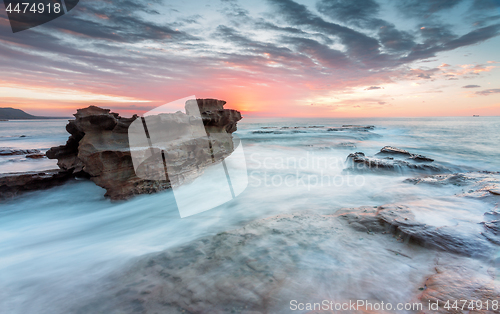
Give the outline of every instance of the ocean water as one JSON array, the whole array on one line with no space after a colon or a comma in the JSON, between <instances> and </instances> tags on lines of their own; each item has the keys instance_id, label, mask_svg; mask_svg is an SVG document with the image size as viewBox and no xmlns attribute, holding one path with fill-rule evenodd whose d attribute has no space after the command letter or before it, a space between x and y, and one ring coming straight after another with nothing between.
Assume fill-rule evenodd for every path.
<instances>
[{"instance_id":1,"label":"ocean water","mask_svg":"<svg viewBox=\"0 0 500 314\"><path fill-rule=\"evenodd\" d=\"M50 120L20 120L0 121L0 149L4 148L17 149L37 149L44 153L53 146L63 145L66 141L68 137L65 127L68 121L64 119L52 119ZM0 156L0 173L19 172L53 169L57 169L57 161L44 158L35 160L26 158L22 155L11 155L9 156Z\"/></svg>"},{"instance_id":2,"label":"ocean water","mask_svg":"<svg viewBox=\"0 0 500 314\"><path fill-rule=\"evenodd\" d=\"M471 199L453 198L454 194L462 192L462 186L431 187L404 183L404 179L418 175L413 173L350 175L343 172L347 155L353 151L373 155L387 144L433 158L438 163L458 171L500 171L500 117L456 117L451 118L334 119L244 119L238 125L237 135L242 139L250 182L245 191L234 200L203 213L181 219L171 191L136 197L128 201L113 202L104 198L104 190L88 181L76 181L46 190L26 193L16 199L0 202L0 313L66 313L98 292L99 281L139 256L177 246L200 237L239 227L252 220L307 210L321 213L334 211L344 207L375 206L391 203L410 204L419 209L416 213L421 220L435 226L457 224L478 229L484 212L491 210L491 205ZM0 147L12 149L37 149L45 151L52 146L61 145L66 141L65 120L0 121ZM0 156L0 173L40 170L57 168L54 160L28 160L22 156ZM405 297L405 287L396 284L380 287L380 294ZM327 131L331 127L346 125L374 125L375 129L367 131ZM370 260L356 253L357 267L370 267ZM392 270L380 269L374 279Z\"/></svg>"}]
</instances>

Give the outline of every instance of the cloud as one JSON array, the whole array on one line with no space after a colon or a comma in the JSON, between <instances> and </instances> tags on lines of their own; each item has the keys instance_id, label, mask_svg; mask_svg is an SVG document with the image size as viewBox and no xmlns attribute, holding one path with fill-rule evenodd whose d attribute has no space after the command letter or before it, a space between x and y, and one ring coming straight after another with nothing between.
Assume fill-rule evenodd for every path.
<instances>
[{"instance_id":1,"label":"cloud","mask_svg":"<svg viewBox=\"0 0 500 314\"><path fill-rule=\"evenodd\" d=\"M407 32L398 30L396 28L393 24L388 23L384 23L385 25L379 27L378 33L379 39L384 48L392 52L406 52L410 50L416 46L415 37L411 34Z\"/></svg>"},{"instance_id":2,"label":"cloud","mask_svg":"<svg viewBox=\"0 0 500 314\"><path fill-rule=\"evenodd\" d=\"M348 99L340 99L338 102L339 105L350 106L359 105L370 106L385 105L388 103L387 102L381 99L371 98L352 98Z\"/></svg>"},{"instance_id":3,"label":"cloud","mask_svg":"<svg viewBox=\"0 0 500 314\"><path fill-rule=\"evenodd\" d=\"M319 12L332 19L338 21L351 25L368 29L378 29L378 40L385 49L392 52L396 52L411 49L415 44L413 35L405 31L398 30L395 25L386 21L375 17L379 14L380 5L373 0L361 0L357 1L343 0L322 0L317 3L317 8Z\"/></svg>"},{"instance_id":4,"label":"cloud","mask_svg":"<svg viewBox=\"0 0 500 314\"><path fill-rule=\"evenodd\" d=\"M433 1L418 2L404 1L396 10L404 7L421 12L434 12L427 16L412 15L412 21L401 25L398 18L386 13L394 9L395 3L384 3L378 0L319 0L316 5L305 5L292 0L268 0L256 3L232 0L213 2L208 6L193 7L180 1L151 0L147 5L128 0L106 1L89 0L79 4L70 14L34 29L16 34L11 33L6 18L0 15L0 80L48 89L57 87L99 94L158 100L196 89L210 98L215 91L231 92L243 98L245 88L248 92L247 99L254 99L259 91L264 98L273 93L280 93L273 102L287 97L286 102L344 90L375 89L380 85L405 80L425 80L469 78L492 70L496 64L472 64L460 66L444 64L438 67L420 67L422 61L436 62L435 56L443 52L480 43L500 34L500 24L492 20L479 26L465 23L461 15L447 20L449 26L433 16L453 11L457 6L445 1L442 7L434 7ZM487 14L487 9L473 9L482 14Z\"/></svg>"},{"instance_id":5,"label":"cloud","mask_svg":"<svg viewBox=\"0 0 500 314\"><path fill-rule=\"evenodd\" d=\"M382 87L378 86L371 86L367 88L364 89L367 90L375 90L382 89Z\"/></svg>"},{"instance_id":6,"label":"cloud","mask_svg":"<svg viewBox=\"0 0 500 314\"><path fill-rule=\"evenodd\" d=\"M465 86L461 87L463 88L479 88L482 86L476 85L467 85Z\"/></svg>"},{"instance_id":7,"label":"cloud","mask_svg":"<svg viewBox=\"0 0 500 314\"><path fill-rule=\"evenodd\" d=\"M360 0L356 1L344 0L320 0L317 4L318 11L336 20L359 25L368 20L378 13L380 6L378 3L373 0Z\"/></svg>"},{"instance_id":8,"label":"cloud","mask_svg":"<svg viewBox=\"0 0 500 314\"><path fill-rule=\"evenodd\" d=\"M177 30L173 26L166 23L161 24L153 22L152 18L144 18L145 15L153 16L161 14L156 10L150 8L151 6L127 0L120 0L111 2L91 0L79 4L72 12L71 18L57 19L45 25L53 31L59 31L94 39L100 39L119 42L141 42L147 40L193 40L197 38ZM162 2L156 1L150 1L154 4L159 4Z\"/></svg>"},{"instance_id":9,"label":"cloud","mask_svg":"<svg viewBox=\"0 0 500 314\"><path fill-rule=\"evenodd\" d=\"M424 79L426 80L430 80L435 78L435 75L439 74L440 70L440 68L430 68L432 69L426 68L420 68L416 69L411 69L407 72L405 76L407 79L416 80L420 80Z\"/></svg>"},{"instance_id":10,"label":"cloud","mask_svg":"<svg viewBox=\"0 0 500 314\"><path fill-rule=\"evenodd\" d=\"M340 43L344 45L346 49L346 53L350 58L357 59L358 62L369 61L373 61L378 54L380 46L378 40L355 30L338 24L326 21L308 10L306 6L297 3L291 0L271 0L269 1L276 9L276 13L280 15L285 20L294 25L299 25L316 31L320 31L329 36L334 36L340 40Z\"/></svg>"},{"instance_id":11,"label":"cloud","mask_svg":"<svg viewBox=\"0 0 500 314\"><path fill-rule=\"evenodd\" d=\"M448 30L445 28L433 28L429 31L425 30L424 33L425 42L416 46L407 56L401 59L404 63L422 59L433 57L439 52L449 51L461 47L468 46L479 43L491 38L498 36L500 33L500 24L493 25L473 30L466 34L458 37L454 35Z\"/></svg>"},{"instance_id":12,"label":"cloud","mask_svg":"<svg viewBox=\"0 0 500 314\"><path fill-rule=\"evenodd\" d=\"M472 78L478 75L483 72L489 72L498 66L487 65L481 64L463 64L456 67L448 67L445 69L443 69L443 74L448 77L460 76L464 78Z\"/></svg>"},{"instance_id":13,"label":"cloud","mask_svg":"<svg viewBox=\"0 0 500 314\"><path fill-rule=\"evenodd\" d=\"M437 1L433 0L421 0L417 1L409 0L399 0L396 6L399 12L408 17L419 18L423 18L425 19L433 16L433 15L447 11L455 7L460 4L464 0L441 0Z\"/></svg>"},{"instance_id":14,"label":"cloud","mask_svg":"<svg viewBox=\"0 0 500 314\"><path fill-rule=\"evenodd\" d=\"M488 89L486 90L475 92L475 94L483 96L487 96L493 94L500 93L500 89Z\"/></svg>"},{"instance_id":15,"label":"cloud","mask_svg":"<svg viewBox=\"0 0 500 314\"><path fill-rule=\"evenodd\" d=\"M295 37L288 37L283 39L283 41L292 44L296 49L302 53L307 55L314 60L319 62L322 65L327 66L333 69L337 68L337 69L349 67L350 61L348 57L343 52L331 48L314 40L305 38Z\"/></svg>"}]
</instances>

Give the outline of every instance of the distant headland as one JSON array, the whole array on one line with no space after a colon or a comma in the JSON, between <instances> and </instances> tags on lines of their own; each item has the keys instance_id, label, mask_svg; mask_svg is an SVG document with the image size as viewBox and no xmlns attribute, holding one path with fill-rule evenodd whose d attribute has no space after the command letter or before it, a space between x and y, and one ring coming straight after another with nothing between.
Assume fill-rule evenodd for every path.
<instances>
[{"instance_id":1,"label":"distant headland","mask_svg":"<svg viewBox=\"0 0 500 314\"><path fill-rule=\"evenodd\" d=\"M2 107L4 108L0 108L0 121L11 120L15 120L36 119L67 119L70 117L55 117L35 116L27 113L20 109L18 109L7 107Z\"/></svg>"}]
</instances>

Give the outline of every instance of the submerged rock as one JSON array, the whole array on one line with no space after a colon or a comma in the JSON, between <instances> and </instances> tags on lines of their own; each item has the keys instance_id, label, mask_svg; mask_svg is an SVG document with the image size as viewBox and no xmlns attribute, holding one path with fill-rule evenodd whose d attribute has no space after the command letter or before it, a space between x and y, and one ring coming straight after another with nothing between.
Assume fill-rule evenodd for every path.
<instances>
[{"instance_id":1,"label":"submerged rock","mask_svg":"<svg viewBox=\"0 0 500 314\"><path fill-rule=\"evenodd\" d=\"M396 155L413 156L407 151L402 149L396 148L389 146L384 146L377 155L381 154Z\"/></svg>"},{"instance_id":2,"label":"submerged rock","mask_svg":"<svg viewBox=\"0 0 500 314\"><path fill-rule=\"evenodd\" d=\"M344 208L337 211L336 214L340 219L344 221L352 228L358 231L363 232L374 233L385 232L389 230L388 226L384 222L381 218L377 216L377 207L362 206L358 208Z\"/></svg>"},{"instance_id":3,"label":"submerged rock","mask_svg":"<svg viewBox=\"0 0 500 314\"><path fill-rule=\"evenodd\" d=\"M454 173L452 174L443 174L427 176L423 177L411 178L405 179L404 182L409 183L418 184L441 185L451 185L462 186L469 185L471 180L474 180L467 175L460 173Z\"/></svg>"},{"instance_id":4,"label":"submerged rock","mask_svg":"<svg viewBox=\"0 0 500 314\"><path fill-rule=\"evenodd\" d=\"M367 132L374 129L376 127L372 125L367 126L357 125L342 125L342 127L337 127L329 128L326 130L330 132L337 131L350 131Z\"/></svg>"},{"instance_id":5,"label":"submerged rock","mask_svg":"<svg viewBox=\"0 0 500 314\"><path fill-rule=\"evenodd\" d=\"M252 131L253 134L272 134L276 132L274 131L264 131L258 130L256 131Z\"/></svg>"},{"instance_id":6,"label":"submerged rock","mask_svg":"<svg viewBox=\"0 0 500 314\"><path fill-rule=\"evenodd\" d=\"M493 203L499 202L498 201L500 186L500 173L496 172L481 171L477 172L457 173L433 175L423 177L409 178L403 181L407 183L432 185L437 186L442 186L451 185L463 187L462 192L457 194L457 196L481 199Z\"/></svg>"},{"instance_id":7,"label":"submerged rock","mask_svg":"<svg viewBox=\"0 0 500 314\"><path fill-rule=\"evenodd\" d=\"M391 226L391 230L409 237L409 240L413 241L422 245L461 255L470 256L482 256L490 259L495 248L481 233L474 233L474 231L462 228L458 225L437 227L428 225L417 221L410 208L405 206L391 205L385 205L378 208L377 216L386 223Z\"/></svg>"},{"instance_id":8,"label":"submerged rock","mask_svg":"<svg viewBox=\"0 0 500 314\"><path fill-rule=\"evenodd\" d=\"M500 220L498 219L494 219L496 220L491 220L483 222L484 229L485 229L482 235L492 242L498 245L500 245ZM499 215L500 217L500 213L496 213L498 217Z\"/></svg>"},{"instance_id":9,"label":"submerged rock","mask_svg":"<svg viewBox=\"0 0 500 314\"><path fill-rule=\"evenodd\" d=\"M413 156L409 157L410 159L421 162L432 162L435 160L421 155L411 155Z\"/></svg>"},{"instance_id":10,"label":"submerged rock","mask_svg":"<svg viewBox=\"0 0 500 314\"><path fill-rule=\"evenodd\" d=\"M493 192L500 187L500 173L496 172L482 171L478 172L458 173L434 175L416 178L408 178L402 182L417 184L422 184L436 186L445 186L450 185L460 187L462 191L454 195L458 197L477 199L495 206L495 209L484 214L484 220L482 223L484 230L480 234L494 244L500 244L500 212L498 212L498 203L500 199L498 194Z\"/></svg>"},{"instance_id":11,"label":"submerged rock","mask_svg":"<svg viewBox=\"0 0 500 314\"><path fill-rule=\"evenodd\" d=\"M62 171L57 169L35 172L14 173L0 174L0 199L5 199L14 197L24 192L36 190L45 189L63 184L72 177L72 173L67 171Z\"/></svg>"},{"instance_id":12,"label":"submerged rock","mask_svg":"<svg viewBox=\"0 0 500 314\"><path fill-rule=\"evenodd\" d=\"M58 165L62 170L77 174L82 173L89 176L92 181L106 189L106 196L116 200L125 199L137 194L149 194L169 188L171 184L165 173L163 163L160 163L162 169L155 169L151 171L161 171L164 179L148 180L136 176L129 146L128 128L139 117L124 118L115 113L111 113L109 109L91 106L84 109L79 109L75 115L75 120L70 120L65 129L71 134L66 144L58 147L52 147L46 154L49 159L58 159ZM241 114L235 110L223 109L225 102L213 99L200 99L186 102L186 114L180 112L174 113L162 113L155 116L147 116L149 132L167 132L169 136L180 138L189 135L189 127L193 121L201 118L189 115L195 105L199 107L203 124L207 133L213 137L211 151L203 152L195 152L188 157L187 151L191 150L195 140L190 139L173 143L169 150L165 152L173 160L178 159L175 171L186 173L193 173L200 170L200 166L207 165L226 156L232 152L233 144L230 134L236 130L236 124L241 118ZM151 148L145 143L143 150L145 157ZM136 155L141 151L135 151Z\"/></svg>"},{"instance_id":13,"label":"submerged rock","mask_svg":"<svg viewBox=\"0 0 500 314\"><path fill-rule=\"evenodd\" d=\"M422 162L433 162L434 160L430 158L426 157L422 155L416 154L411 153L405 150L389 146L385 146L375 155L378 156L400 156L407 157L412 160Z\"/></svg>"},{"instance_id":14,"label":"submerged rock","mask_svg":"<svg viewBox=\"0 0 500 314\"><path fill-rule=\"evenodd\" d=\"M0 148L0 156L20 155L35 154L40 154L41 152L40 150L34 149L25 149L27 150L21 149L14 149L4 148Z\"/></svg>"},{"instance_id":15,"label":"submerged rock","mask_svg":"<svg viewBox=\"0 0 500 314\"><path fill-rule=\"evenodd\" d=\"M349 154L346 161L347 163L347 168L343 171L349 173L353 172L358 173L384 172L402 173L406 171L429 173L441 173L452 172L452 170L444 166L436 164L429 165L425 163L415 162L409 158L406 160L395 159L392 157L381 158L371 157L367 157L363 152L358 152ZM397 153L403 155L403 153Z\"/></svg>"},{"instance_id":16,"label":"submerged rock","mask_svg":"<svg viewBox=\"0 0 500 314\"><path fill-rule=\"evenodd\" d=\"M356 143L352 142L341 142L336 145L336 147L343 148L357 148Z\"/></svg>"},{"instance_id":17,"label":"submerged rock","mask_svg":"<svg viewBox=\"0 0 500 314\"><path fill-rule=\"evenodd\" d=\"M402 205L389 204L380 206L377 209L365 207L338 210L337 214L349 224L353 228L359 231L376 232L385 232L393 234L402 239L421 246L432 248L460 255L490 258L494 252L496 247L482 233L455 225L451 226L432 226L418 221L410 207Z\"/></svg>"},{"instance_id":18,"label":"submerged rock","mask_svg":"<svg viewBox=\"0 0 500 314\"><path fill-rule=\"evenodd\" d=\"M45 155L45 154L40 153L38 154L32 154L26 155L26 158L33 159L39 159L47 157Z\"/></svg>"}]
</instances>

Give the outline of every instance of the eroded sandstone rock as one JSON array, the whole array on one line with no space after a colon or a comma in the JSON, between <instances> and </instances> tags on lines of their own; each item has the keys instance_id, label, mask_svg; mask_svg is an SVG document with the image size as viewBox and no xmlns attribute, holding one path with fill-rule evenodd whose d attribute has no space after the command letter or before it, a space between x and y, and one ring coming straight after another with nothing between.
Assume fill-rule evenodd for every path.
<instances>
[{"instance_id":1,"label":"eroded sandstone rock","mask_svg":"<svg viewBox=\"0 0 500 314\"><path fill-rule=\"evenodd\" d=\"M129 145L128 128L139 117L135 115L130 118L123 118L107 109L91 106L84 109L79 109L75 115L75 120L70 120L65 129L71 134L66 144L58 147L51 148L46 154L49 159L58 159L58 166L65 171L86 175L98 185L106 189L106 196L116 200L130 197L137 194L149 194L169 188L172 182L164 174L162 179L156 179L148 180L137 176L133 164ZM202 119L206 132L211 136L222 140L215 140L211 151L188 156L186 152L193 143L188 141L173 144L170 150L166 151L167 157L177 160L176 164L179 168L178 172L184 173L199 171L201 166L211 163L224 157L231 153L233 148L230 134L236 130L236 124L241 118L241 114L236 110L222 109L225 102L213 99L200 99L186 103L186 110L189 114L190 106L199 106L201 115L196 117L179 112L170 114L166 113L147 117L151 122L148 126L150 132L155 132L155 127L164 128L166 124L169 128L169 136L183 136L183 130L188 128L193 119ZM144 147L145 152L151 147ZM161 171L165 172L161 163ZM160 129L163 133L168 130Z\"/></svg>"}]
</instances>

